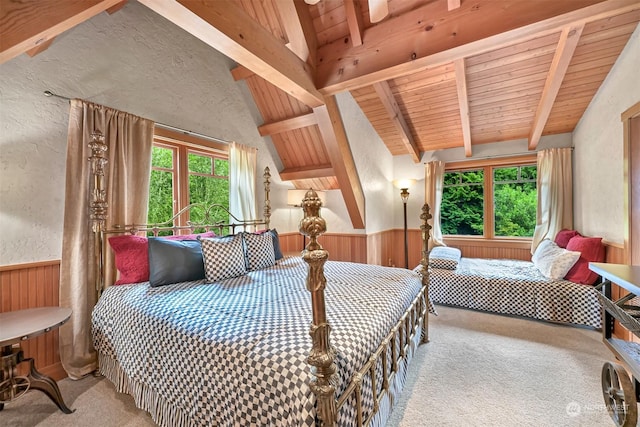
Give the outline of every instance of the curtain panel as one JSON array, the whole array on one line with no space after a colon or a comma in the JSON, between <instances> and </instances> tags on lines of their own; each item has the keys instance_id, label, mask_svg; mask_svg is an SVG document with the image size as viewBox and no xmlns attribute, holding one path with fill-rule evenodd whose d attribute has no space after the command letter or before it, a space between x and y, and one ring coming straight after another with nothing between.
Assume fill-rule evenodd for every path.
<instances>
[{"instance_id":1,"label":"curtain panel","mask_svg":"<svg viewBox=\"0 0 640 427\"><path fill-rule=\"evenodd\" d=\"M230 213L240 220L248 220L257 219L256 192L257 149L233 142L232 141L229 151L229 207Z\"/></svg>"},{"instance_id":2,"label":"curtain panel","mask_svg":"<svg viewBox=\"0 0 640 427\"><path fill-rule=\"evenodd\" d=\"M446 246L443 241L441 225L441 215L440 215L444 181L445 162L441 161L432 161L425 164L425 202L429 205L432 218L432 227L430 231L429 249L435 246Z\"/></svg>"},{"instance_id":3,"label":"curtain panel","mask_svg":"<svg viewBox=\"0 0 640 427\"><path fill-rule=\"evenodd\" d=\"M91 228L89 212L92 186L90 161L91 151L88 145L93 132L101 133L108 148L106 155L108 162L105 168L105 188L107 192L107 229L116 224L146 223L154 123L149 120L99 105L75 99L70 104L66 169L65 204L60 281L60 306L72 308L72 315L68 324L60 328L60 357L64 368L73 380L95 371L97 364L97 356L92 344L91 329L91 313L96 301L93 235ZM112 253L105 263L105 271L111 272L111 278L116 277ZM107 275L107 283L113 283Z\"/></svg>"},{"instance_id":4,"label":"curtain panel","mask_svg":"<svg viewBox=\"0 0 640 427\"><path fill-rule=\"evenodd\" d=\"M539 243L546 238L553 240L558 232L563 229L573 229L573 198L572 167L572 148L555 148L539 151L537 157L537 188L538 200L536 220L536 224L532 241L531 253L533 254Z\"/></svg>"}]
</instances>

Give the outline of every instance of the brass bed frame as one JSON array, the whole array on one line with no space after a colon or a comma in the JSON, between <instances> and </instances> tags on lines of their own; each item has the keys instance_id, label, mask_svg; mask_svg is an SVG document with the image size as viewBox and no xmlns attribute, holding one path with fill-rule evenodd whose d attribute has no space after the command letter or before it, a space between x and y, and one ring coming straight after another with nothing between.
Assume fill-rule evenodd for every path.
<instances>
[{"instance_id":1,"label":"brass bed frame","mask_svg":"<svg viewBox=\"0 0 640 427\"><path fill-rule=\"evenodd\" d=\"M390 387L402 361L410 356L412 342L419 339L421 344L428 342L428 289L429 285L428 260L428 242L430 226L428 222L431 217L427 203L422 208L421 218L422 246L422 289L389 333L370 356L365 364L354 375L346 389L340 396L336 396L336 366L335 361L336 351L330 342L331 327L326 314L324 265L328 258L328 252L318 243L318 237L326 232L326 222L320 215L321 200L313 190L308 190L302 202L304 217L300 222L299 231L310 239L301 256L309 267L305 285L311 294L312 318L309 333L312 339L312 348L307 359L312 375L309 386L316 397L316 407L318 426L331 427L337 424L339 410L349 398L355 398L356 414L356 426L368 426L378 411L381 402L387 393L393 408L393 398ZM260 225L269 228L271 210L269 197L270 185L270 172L267 166L264 172L264 218L257 220L238 220L219 204L214 206L224 209L234 221L228 224L218 223L209 224L191 223L185 226L174 226L173 221L191 207L186 207L164 224L115 226L111 229L106 229L107 205L104 181L107 148L102 135L95 133L89 145L93 153L90 158L93 185L90 206L90 217L94 242L94 254L97 271L95 281L96 291L99 298L105 286L105 235L112 234L151 232L156 236L163 231L179 232L185 230L203 229L207 230L229 228L234 232L236 228L254 227ZM362 384L369 375L373 396L373 409L366 419L362 403ZM382 367L382 379L377 378L376 367L380 360ZM376 385L381 379L382 386L379 394Z\"/></svg>"}]
</instances>

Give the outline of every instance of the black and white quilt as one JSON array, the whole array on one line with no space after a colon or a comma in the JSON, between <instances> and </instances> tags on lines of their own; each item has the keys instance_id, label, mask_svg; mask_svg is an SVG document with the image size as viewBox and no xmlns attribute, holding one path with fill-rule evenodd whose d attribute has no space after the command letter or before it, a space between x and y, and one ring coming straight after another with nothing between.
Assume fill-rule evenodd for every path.
<instances>
[{"instance_id":1,"label":"black and white quilt","mask_svg":"<svg viewBox=\"0 0 640 427\"><path fill-rule=\"evenodd\" d=\"M106 289L93 311L93 338L103 374L113 381L119 391L131 393L140 407L149 411L159 425L230 426L242 425L315 426L314 398L308 386L310 373L306 358L311 347L311 339L308 333L312 317L310 295L306 287L307 265L299 258L285 258L273 267L250 272L243 276L212 283L204 281L187 282L153 288L145 284L112 286ZM327 315L332 328L331 341L338 354L336 361L340 377L337 385L339 394L346 388L348 379L361 367L421 291L420 276L413 271L362 264L329 261L325 264ZM339 415L339 425L351 425L352 410L345 408ZM371 391L364 390L365 407L372 407Z\"/></svg>"},{"instance_id":2,"label":"black and white quilt","mask_svg":"<svg viewBox=\"0 0 640 427\"><path fill-rule=\"evenodd\" d=\"M464 258L463 256L455 270L430 268L429 296L434 303L457 306L473 309L527 317L547 321L587 326L597 328L601 328L601 307L597 295L598 291L592 286L578 284L565 280L552 280L547 278L530 262L517 260Z\"/></svg>"}]
</instances>

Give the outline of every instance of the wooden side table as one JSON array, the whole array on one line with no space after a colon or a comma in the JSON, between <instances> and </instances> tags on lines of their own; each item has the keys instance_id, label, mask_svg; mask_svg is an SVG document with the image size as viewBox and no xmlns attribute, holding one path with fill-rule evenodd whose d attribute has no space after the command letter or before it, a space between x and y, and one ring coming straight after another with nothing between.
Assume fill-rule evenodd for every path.
<instances>
[{"instance_id":1,"label":"wooden side table","mask_svg":"<svg viewBox=\"0 0 640 427\"><path fill-rule=\"evenodd\" d=\"M0 410L4 409L4 403L14 400L23 395L30 389L40 390L48 396L58 407L62 411L68 414L74 412L65 405L57 383L50 377L42 374L36 370L33 358L24 358L23 352L19 347L14 349L13 345L45 333L57 328L69 320L72 312L70 308L54 307L44 307L0 313L0 346L1 350L0 367ZM30 371L27 376L17 376L17 365L23 362L29 363Z\"/></svg>"}]
</instances>

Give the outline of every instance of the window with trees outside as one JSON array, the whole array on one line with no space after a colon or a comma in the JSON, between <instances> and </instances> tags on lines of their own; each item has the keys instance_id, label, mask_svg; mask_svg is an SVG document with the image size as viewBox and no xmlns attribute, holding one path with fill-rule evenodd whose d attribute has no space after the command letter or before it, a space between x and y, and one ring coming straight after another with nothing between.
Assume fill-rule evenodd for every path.
<instances>
[{"instance_id":1,"label":"window with trees outside","mask_svg":"<svg viewBox=\"0 0 640 427\"><path fill-rule=\"evenodd\" d=\"M443 194L441 209L441 225L443 235L480 236L487 238L522 237L533 237L536 221L537 199L537 165L530 163L487 165L480 165L467 169L458 168L445 170Z\"/></svg>"},{"instance_id":2,"label":"window with trees outside","mask_svg":"<svg viewBox=\"0 0 640 427\"><path fill-rule=\"evenodd\" d=\"M168 143L167 138L161 138L155 137L152 153L152 165L148 211L148 224L160 224L165 222L190 204L200 204L176 219L175 225L187 225L188 221L202 223L205 219L205 207L217 203L229 209L229 187L228 183L229 167L227 151L203 146L195 146L174 140ZM228 214L222 210L213 210L208 222L229 222Z\"/></svg>"}]
</instances>

